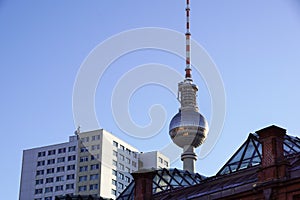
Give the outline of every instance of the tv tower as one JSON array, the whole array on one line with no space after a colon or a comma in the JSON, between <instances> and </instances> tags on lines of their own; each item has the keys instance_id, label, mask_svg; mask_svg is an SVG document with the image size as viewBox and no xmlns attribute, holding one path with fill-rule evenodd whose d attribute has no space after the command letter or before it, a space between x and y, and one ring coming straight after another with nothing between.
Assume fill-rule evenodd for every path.
<instances>
[{"instance_id":1,"label":"tv tower","mask_svg":"<svg viewBox=\"0 0 300 200\"><path fill-rule=\"evenodd\" d=\"M186 57L185 78L182 82L178 83L178 99L181 105L178 112L172 119L169 126L169 134L174 143L183 149L183 153L181 155L181 159L183 162L183 169L193 173L195 172L195 162L197 159L194 149L198 147L203 143L207 136L208 130L208 124L205 118L199 112L197 101L197 93L198 89L197 85L193 83L191 72L192 71L191 67L190 50L191 50L190 39L191 35L190 30L190 1L186 0L186 34L185 32L186 40Z\"/></svg>"}]
</instances>

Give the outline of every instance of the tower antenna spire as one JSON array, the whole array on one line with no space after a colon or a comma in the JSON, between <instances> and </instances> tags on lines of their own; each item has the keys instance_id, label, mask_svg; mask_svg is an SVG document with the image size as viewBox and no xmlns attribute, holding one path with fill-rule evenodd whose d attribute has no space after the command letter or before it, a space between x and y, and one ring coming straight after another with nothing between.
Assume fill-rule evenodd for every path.
<instances>
[{"instance_id":1,"label":"tower antenna spire","mask_svg":"<svg viewBox=\"0 0 300 200\"><path fill-rule=\"evenodd\" d=\"M191 33L190 32L190 0L186 0L186 31L185 35L186 39L186 60L185 77L187 79L192 79L191 73L191 69L190 65L191 61L190 54L191 47L190 42Z\"/></svg>"}]
</instances>

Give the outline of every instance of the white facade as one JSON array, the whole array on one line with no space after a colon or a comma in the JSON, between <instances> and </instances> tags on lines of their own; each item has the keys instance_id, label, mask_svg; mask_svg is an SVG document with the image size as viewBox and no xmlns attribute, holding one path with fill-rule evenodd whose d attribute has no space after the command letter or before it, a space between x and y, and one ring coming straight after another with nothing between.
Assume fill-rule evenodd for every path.
<instances>
[{"instance_id":1,"label":"white facade","mask_svg":"<svg viewBox=\"0 0 300 200\"><path fill-rule=\"evenodd\" d=\"M170 159L160 152L158 151L151 151L153 152L149 152L141 153L139 155L139 169L150 169L154 168L156 169L169 168L170 163Z\"/></svg>"},{"instance_id":2,"label":"white facade","mask_svg":"<svg viewBox=\"0 0 300 200\"><path fill-rule=\"evenodd\" d=\"M103 129L95 131L80 133L79 156L78 169L78 185L76 193L86 195L96 195L107 198L115 198L128 186L132 179L130 173L134 171L138 170L138 150L132 146ZM97 166L95 170L91 170L91 166Z\"/></svg>"},{"instance_id":3,"label":"white facade","mask_svg":"<svg viewBox=\"0 0 300 200\"><path fill-rule=\"evenodd\" d=\"M20 189L19 200L54 200L56 195L57 196L64 194L75 194L75 189L76 181L77 143L76 136L72 136L74 137L70 137L69 142L37 148L26 150L23 151L23 155L22 168Z\"/></svg>"},{"instance_id":4,"label":"white facade","mask_svg":"<svg viewBox=\"0 0 300 200\"><path fill-rule=\"evenodd\" d=\"M142 166L142 168L166 168L169 164L169 158L158 152L152 152L139 154L137 149L103 129L81 133L77 136L71 136L69 142L31 149L23 151L23 159L19 200L54 200L56 196L71 194L77 194L98 196L115 199L129 184L132 180L131 172L137 171Z\"/></svg>"}]
</instances>

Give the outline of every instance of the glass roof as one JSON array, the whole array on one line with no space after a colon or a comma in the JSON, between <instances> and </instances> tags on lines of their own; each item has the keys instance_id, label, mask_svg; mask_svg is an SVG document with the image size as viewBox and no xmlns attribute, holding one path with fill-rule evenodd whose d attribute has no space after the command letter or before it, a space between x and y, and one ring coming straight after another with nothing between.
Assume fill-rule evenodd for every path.
<instances>
[{"instance_id":1,"label":"glass roof","mask_svg":"<svg viewBox=\"0 0 300 200\"><path fill-rule=\"evenodd\" d=\"M256 133L250 133L247 139L228 161L221 169L216 175L216 176L228 174L245 169L250 167L259 165L261 163L262 153L262 146L260 142ZM158 170L155 170L155 176L153 180L153 194L157 194L160 192L177 188L190 186L202 183L204 180L208 180L207 178L198 174L191 174L187 171L180 170L176 169L162 169ZM286 135L284 141L284 156L292 156L295 154L300 153L300 138ZM120 195L116 200L134 200L134 191L135 185L134 180ZM235 182L227 185L237 184ZM243 181L238 181L236 182L240 183Z\"/></svg>"},{"instance_id":2,"label":"glass roof","mask_svg":"<svg viewBox=\"0 0 300 200\"><path fill-rule=\"evenodd\" d=\"M168 169L161 169L163 170L158 170L153 180L153 194L166 190L170 189L174 189L180 187L184 187L194 185L199 183L207 177L205 177L198 174L199 173L192 174L187 171L175 169L166 170Z\"/></svg>"},{"instance_id":3,"label":"glass roof","mask_svg":"<svg viewBox=\"0 0 300 200\"><path fill-rule=\"evenodd\" d=\"M242 145L238 150L221 169L217 174L218 175L230 174L230 173L234 172L254 166L261 164L262 146L260 142L259 143L258 135L256 134L249 134L248 138ZM287 156L300 152L300 139L292 136L286 135L284 141L284 155Z\"/></svg>"},{"instance_id":4,"label":"glass roof","mask_svg":"<svg viewBox=\"0 0 300 200\"><path fill-rule=\"evenodd\" d=\"M163 191L176 188L189 186L193 185L198 184L203 180L207 178L197 173L193 174L192 174L187 171L175 169L161 169L155 171L156 173L153 180L153 194ZM120 194L117 198L117 200L133 200L134 198L134 189L135 185L133 180L130 184L125 190L124 192Z\"/></svg>"}]
</instances>

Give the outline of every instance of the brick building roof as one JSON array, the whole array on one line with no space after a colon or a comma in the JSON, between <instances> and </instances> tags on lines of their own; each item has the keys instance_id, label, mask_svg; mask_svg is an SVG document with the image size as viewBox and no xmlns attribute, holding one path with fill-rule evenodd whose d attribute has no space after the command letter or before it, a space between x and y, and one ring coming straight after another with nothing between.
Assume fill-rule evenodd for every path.
<instances>
[{"instance_id":1,"label":"brick building roof","mask_svg":"<svg viewBox=\"0 0 300 200\"><path fill-rule=\"evenodd\" d=\"M294 199L295 194L300 196L300 138L291 136L285 134L286 130L275 126L271 126L254 133L249 134L248 138L219 171L215 176L207 178L198 174L191 174L190 173L175 169L152 170L152 188L151 199L157 200L172 199L234 199L252 195L257 196L264 196L264 199L271 199L272 195L276 199L286 198L274 196L288 192L288 188L285 188L282 193L279 192L279 189L288 185L294 193L292 193ZM116 199L122 200L141 199L134 197L141 192L140 188L136 188L135 182L132 182L130 186ZM194 176L199 178L194 181L189 181L187 185L184 177L192 177ZM135 179L141 177L137 172ZM296 191L293 187L298 188Z\"/></svg>"}]
</instances>

